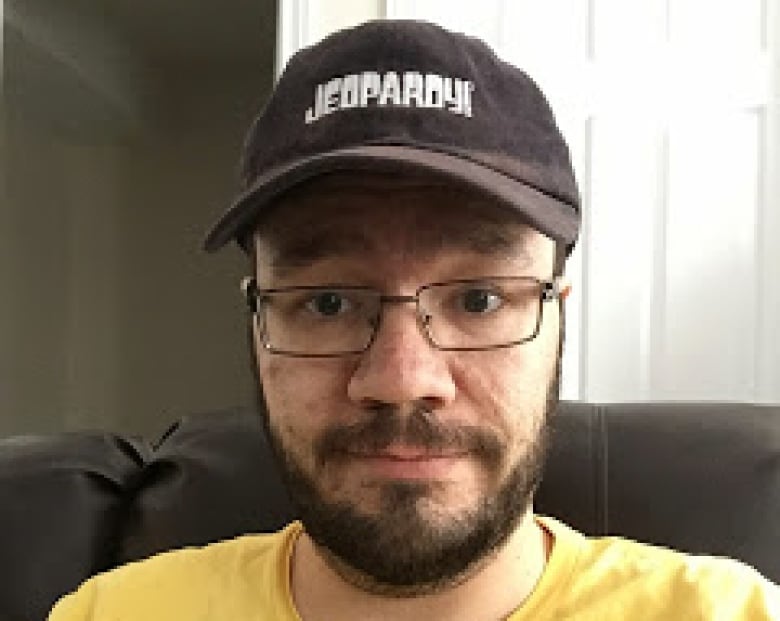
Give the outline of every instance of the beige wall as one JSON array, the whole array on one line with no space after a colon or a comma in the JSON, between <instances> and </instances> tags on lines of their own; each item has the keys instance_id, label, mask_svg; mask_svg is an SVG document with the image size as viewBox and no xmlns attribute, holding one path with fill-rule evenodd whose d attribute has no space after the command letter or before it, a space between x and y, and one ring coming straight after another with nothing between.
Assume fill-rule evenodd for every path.
<instances>
[{"instance_id":1,"label":"beige wall","mask_svg":"<svg viewBox=\"0 0 780 621\"><path fill-rule=\"evenodd\" d=\"M126 152L122 213L119 218L123 248L120 266L121 339L120 426L126 429L159 429L186 413L251 402L251 386L245 340L245 311L237 285L249 265L241 252L231 247L216 255L206 255L200 248L206 229L226 205L235 187L235 170L246 121L213 108L199 122L196 118L168 132L146 136Z\"/></svg>"},{"instance_id":2,"label":"beige wall","mask_svg":"<svg viewBox=\"0 0 780 621\"><path fill-rule=\"evenodd\" d=\"M0 292L0 354L2 362L0 366L0 431L5 432L21 429L35 430L58 424L66 398L66 331L69 296L67 213L62 207L63 183L61 146L13 119L6 119L3 145L5 181L3 204L4 217L0 233L0 245L3 249L2 288Z\"/></svg>"},{"instance_id":3,"label":"beige wall","mask_svg":"<svg viewBox=\"0 0 780 621\"><path fill-rule=\"evenodd\" d=\"M0 435L82 428L105 428L123 432L155 434L183 414L253 401L244 329L245 314L236 285L246 269L244 256L233 247L216 256L206 256L199 248L205 229L220 212L236 187L236 161L244 130L271 78L269 74L225 76L223 84L194 83L184 79L166 91L159 118L137 132L97 135L62 132L32 115L6 107L3 152L4 182L0 232ZM213 95L197 98L198 88Z\"/></svg>"}]
</instances>

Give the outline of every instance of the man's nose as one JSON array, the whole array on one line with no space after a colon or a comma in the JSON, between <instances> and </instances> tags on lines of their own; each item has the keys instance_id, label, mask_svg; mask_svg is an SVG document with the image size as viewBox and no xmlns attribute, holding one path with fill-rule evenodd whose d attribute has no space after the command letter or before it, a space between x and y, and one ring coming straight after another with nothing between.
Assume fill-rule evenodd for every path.
<instances>
[{"instance_id":1,"label":"man's nose","mask_svg":"<svg viewBox=\"0 0 780 621\"><path fill-rule=\"evenodd\" d=\"M413 304L392 304L384 307L375 338L370 348L362 355L353 373L348 386L348 395L354 401L367 404L388 403L399 405L424 400L434 408L443 406L455 398L456 388L448 361L448 353L437 349L428 341Z\"/></svg>"}]
</instances>

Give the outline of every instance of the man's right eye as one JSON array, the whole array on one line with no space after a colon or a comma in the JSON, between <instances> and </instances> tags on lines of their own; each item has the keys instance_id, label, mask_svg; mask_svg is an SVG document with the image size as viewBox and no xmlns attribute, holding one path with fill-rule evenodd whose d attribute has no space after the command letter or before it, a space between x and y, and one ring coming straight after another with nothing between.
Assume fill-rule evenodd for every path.
<instances>
[{"instance_id":1,"label":"man's right eye","mask_svg":"<svg viewBox=\"0 0 780 621\"><path fill-rule=\"evenodd\" d=\"M325 291L319 292L312 296L306 304L306 308L310 311L318 315L330 317L347 312L351 309L351 302L342 294L335 291Z\"/></svg>"}]
</instances>

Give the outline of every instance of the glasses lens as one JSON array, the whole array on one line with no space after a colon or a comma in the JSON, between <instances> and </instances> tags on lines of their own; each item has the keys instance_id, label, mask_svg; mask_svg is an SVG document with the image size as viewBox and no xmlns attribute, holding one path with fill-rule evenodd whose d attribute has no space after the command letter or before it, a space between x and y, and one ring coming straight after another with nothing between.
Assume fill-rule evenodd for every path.
<instances>
[{"instance_id":1,"label":"glasses lens","mask_svg":"<svg viewBox=\"0 0 780 621\"><path fill-rule=\"evenodd\" d=\"M438 347L453 349L486 348L518 343L531 338L537 333L540 306L541 284L534 279L522 278L496 278L431 285L420 291L420 306L428 318L426 324L431 338Z\"/></svg>"},{"instance_id":2,"label":"glasses lens","mask_svg":"<svg viewBox=\"0 0 780 621\"><path fill-rule=\"evenodd\" d=\"M298 288L261 294L260 300L264 321L264 334L267 345L275 351L304 355L330 355L363 351L368 346L380 306L378 292L361 288L318 287L314 288Z\"/></svg>"}]
</instances>

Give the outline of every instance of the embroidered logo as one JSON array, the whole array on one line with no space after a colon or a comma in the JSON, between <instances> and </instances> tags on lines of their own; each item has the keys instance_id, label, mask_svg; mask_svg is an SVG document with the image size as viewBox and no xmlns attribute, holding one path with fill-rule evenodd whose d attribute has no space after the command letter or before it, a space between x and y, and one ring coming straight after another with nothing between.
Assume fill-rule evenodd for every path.
<instances>
[{"instance_id":1,"label":"embroidered logo","mask_svg":"<svg viewBox=\"0 0 780 621\"><path fill-rule=\"evenodd\" d=\"M470 118L472 117L472 94L475 88L473 82L459 78L446 77L431 73L423 74L411 71L401 73L392 71L382 74L369 71L334 78L315 87L314 104L305 112L305 123L310 124L336 111L354 108L366 108L370 106L390 106L432 108L441 109Z\"/></svg>"}]
</instances>

